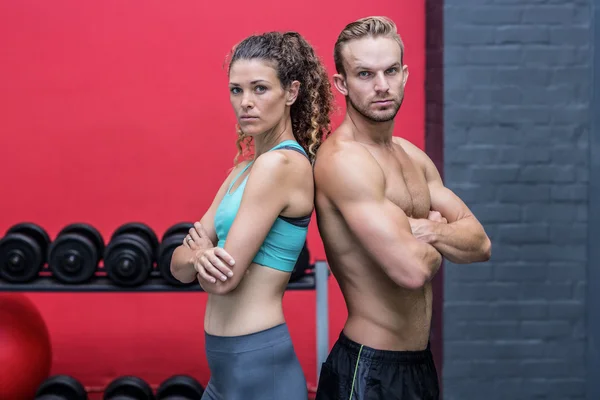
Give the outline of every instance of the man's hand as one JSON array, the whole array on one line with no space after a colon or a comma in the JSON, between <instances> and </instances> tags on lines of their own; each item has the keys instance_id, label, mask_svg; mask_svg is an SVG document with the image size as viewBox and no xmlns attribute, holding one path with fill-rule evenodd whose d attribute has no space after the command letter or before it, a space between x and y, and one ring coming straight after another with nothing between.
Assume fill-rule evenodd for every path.
<instances>
[{"instance_id":1,"label":"man's hand","mask_svg":"<svg viewBox=\"0 0 600 400\"><path fill-rule=\"evenodd\" d=\"M427 219L431 221L448 224L447 223L447 219L442 216L438 211L430 211Z\"/></svg>"},{"instance_id":2,"label":"man's hand","mask_svg":"<svg viewBox=\"0 0 600 400\"><path fill-rule=\"evenodd\" d=\"M436 224L447 224L447 219L442 216L438 211L430 211L427 219L421 218L420 219L408 218L411 228L414 237L422 241L427 243L431 243L433 238L434 229Z\"/></svg>"}]
</instances>

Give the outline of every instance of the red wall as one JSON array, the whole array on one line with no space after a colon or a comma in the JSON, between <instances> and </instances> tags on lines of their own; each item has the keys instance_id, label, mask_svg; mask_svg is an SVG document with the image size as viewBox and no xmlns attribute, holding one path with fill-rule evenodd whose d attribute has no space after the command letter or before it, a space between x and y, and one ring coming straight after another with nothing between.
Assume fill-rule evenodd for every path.
<instances>
[{"instance_id":1,"label":"red wall","mask_svg":"<svg viewBox=\"0 0 600 400\"><path fill-rule=\"evenodd\" d=\"M405 41L410 75L404 104L398 119L397 132L422 147L424 142L424 0L387 0L328 2L317 0L290 3L264 0L217 3L187 0L171 1L116 1L88 2L57 0L51 2L2 0L0 4L0 122L0 180L2 184L0 233L16 222L28 220L42 224L53 238L63 225L76 221L90 222L107 238L120 223L139 220L150 224L160 236L172 223L200 218L226 174L235 153L234 117L228 102L227 77L222 67L225 55L235 43L251 33L269 30L298 30L308 38L333 74L332 48L337 35L346 23L366 15L388 15L395 20ZM135 374L155 384L173 373L190 373L206 384L208 376L203 347L203 314L205 293L192 293L36 293L30 295L45 316L53 340L54 358L52 373L68 373L90 386L102 386L117 375ZM314 292L289 292L285 298L285 310L295 346L310 384L316 383ZM333 279L330 284L330 337L332 344L343 325L346 314L338 287ZM325 258L314 220L310 228L309 245L315 259ZM339 96L340 112L333 120L339 123L344 107Z\"/></svg>"}]
</instances>

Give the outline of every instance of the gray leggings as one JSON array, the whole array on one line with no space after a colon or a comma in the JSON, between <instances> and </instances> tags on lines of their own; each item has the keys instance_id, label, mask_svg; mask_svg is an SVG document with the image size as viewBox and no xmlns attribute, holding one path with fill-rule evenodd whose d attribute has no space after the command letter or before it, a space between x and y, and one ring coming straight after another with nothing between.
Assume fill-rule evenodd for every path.
<instances>
[{"instance_id":1,"label":"gray leggings","mask_svg":"<svg viewBox=\"0 0 600 400\"><path fill-rule=\"evenodd\" d=\"M206 353L211 376L201 400L307 400L308 396L306 380L302 369L294 350L288 328L285 323L271 328L251 334L232 337L224 337L216 336L205 333Z\"/></svg>"}]
</instances>

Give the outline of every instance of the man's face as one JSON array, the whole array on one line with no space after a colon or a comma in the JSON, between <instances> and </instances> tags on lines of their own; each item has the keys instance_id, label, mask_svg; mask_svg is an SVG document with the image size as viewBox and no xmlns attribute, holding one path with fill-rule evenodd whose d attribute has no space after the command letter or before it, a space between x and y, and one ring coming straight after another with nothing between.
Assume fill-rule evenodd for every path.
<instances>
[{"instance_id":1,"label":"man's face","mask_svg":"<svg viewBox=\"0 0 600 400\"><path fill-rule=\"evenodd\" d=\"M402 65L402 56L400 46L394 39L382 37L374 38L369 37L357 40L353 40L345 44L342 52L345 71L345 76L335 74L334 79L336 86L341 93L345 95L350 105L366 118L374 122L386 122L394 119L403 101L405 84L408 77L408 67Z\"/></svg>"}]
</instances>

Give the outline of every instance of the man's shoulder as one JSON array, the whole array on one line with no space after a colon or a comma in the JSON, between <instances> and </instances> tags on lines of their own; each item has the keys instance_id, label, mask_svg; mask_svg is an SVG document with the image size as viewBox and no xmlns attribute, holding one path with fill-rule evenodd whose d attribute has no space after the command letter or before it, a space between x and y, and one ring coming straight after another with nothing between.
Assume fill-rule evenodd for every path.
<instances>
[{"instance_id":1,"label":"man's shoulder","mask_svg":"<svg viewBox=\"0 0 600 400\"><path fill-rule=\"evenodd\" d=\"M400 145L408 154L413 153L419 155L425 155L426 157L426 153L416 145L407 139L401 137L395 136L394 135L392 139L395 144Z\"/></svg>"},{"instance_id":2,"label":"man's shoulder","mask_svg":"<svg viewBox=\"0 0 600 400\"><path fill-rule=\"evenodd\" d=\"M349 164L353 164L362 160L367 163L372 157L368 150L358 142L338 131L336 131L327 138L319 148L315 160L315 168L332 166L332 163L342 166Z\"/></svg>"},{"instance_id":3,"label":"man's shoulder","mask_svg":"<svg viewBox=\"0 0 600 400\"><path fill-rule=\"evenodd\" d=\"M401 137L393 136L393 142L401 147L411 158L417 162L423 167L428 166L426 165L433 162L426 152L410 141Z\"/></svg>"},{"instance_id":4,"label":"man's shoulder","mask_svg":"<svg viewBox=\"0 0 600 400\"><path fill-rule=\"evenodd\" d=\"M374 191L378 192L384 185L385 180L383 172L375 159L365 147L356 141L342 137L327 138L327 146L322 145L319 149L314 167L314 178L317 189L320 193L325 193L328 197L338 199L351 198L355 199Z\"/></svg>"}]
</instances>

